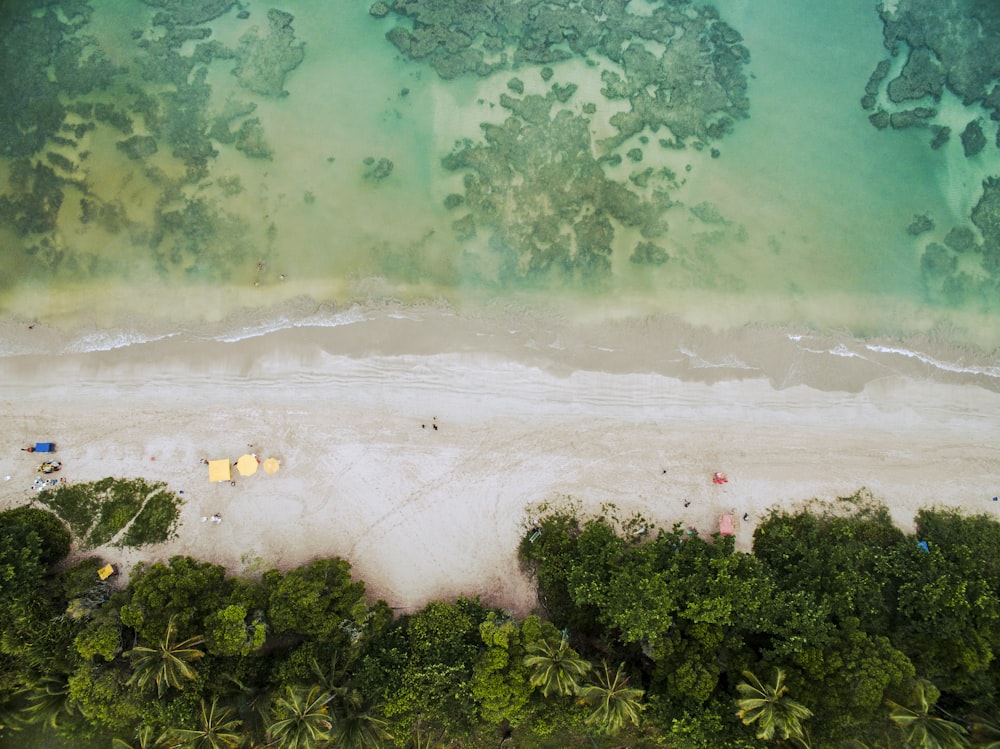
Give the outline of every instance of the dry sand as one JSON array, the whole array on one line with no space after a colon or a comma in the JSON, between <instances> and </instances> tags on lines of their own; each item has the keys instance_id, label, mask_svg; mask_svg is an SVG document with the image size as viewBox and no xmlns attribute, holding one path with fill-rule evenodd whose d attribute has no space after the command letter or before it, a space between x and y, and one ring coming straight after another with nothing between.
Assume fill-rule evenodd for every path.
<instances>
[{"instance_id":1,"label":"dry sand","mask_svg":"<svg viewBox=\"0 0 1000 749\"><path fill-rule=\"evenodd\" d=\"M695 383L662 374L601 371L598 367L545 365L496 344L465 351L414 342L373 344L378 331L286 330L234 343L169 340L97 353L11 356L0 359L0 422L6 443L0 462L0 496L4 508L31 500L38 457L17 449L36 440L56 440L67 480L86 481L110 475L161 480L183 494L182 518L174 541L136 551L99 550L127 573L136 562L187 554L246 574L332 555L345 556L372 593L403 612L434 598L481 594L486 601L522 613L534 605L534 590L516 560L516 546L540 504L571 497L589 511L612 502L624 513L639 512L664 527L679 522L713 532L722 513L736 514L738 547L748 550L755 522L772 506L792 507L809 498L829 500L867 487L890 507L894 520L907 529L920 506L958 505L972 512L1000 513L992 497L1000 491L1000 394L971 385L942 384L893 375L872 380L855 393L798 386L777 390L764 378ZM235 458L248 451L281 460L280 472L236 479L236 485L209 483L202 459ZM713 485L713 471L725 471L730 483ZM200 521L218 511L224 518L220 526Z\"/></svg>"}]
</instances>

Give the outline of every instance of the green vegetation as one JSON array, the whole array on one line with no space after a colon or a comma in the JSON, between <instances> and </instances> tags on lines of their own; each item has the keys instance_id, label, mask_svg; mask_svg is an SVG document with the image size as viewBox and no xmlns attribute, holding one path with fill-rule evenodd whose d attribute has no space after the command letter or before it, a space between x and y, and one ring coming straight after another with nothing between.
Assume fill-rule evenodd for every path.
<instances>
[{"instance_id":1,"label":"green vegetation","mask_svg":"<svg viewBox=\"0 0 1000 749\"><path fill-rule=\"evenodd\" d=\"M736 552L731 538L655 528L643 518L581 517L574 510L551 510L524 537L519 553L536 580L544 616L513 617L473 599L431 602L418 612L395 619L383 601L371 602L345 560L333 558L255 577L229 577L223 568L182 556L134 569L128 586L118 591L96 580L97 558L61 565L69 549L69 531L54 514L30 507L0 513L0 733L14 737L44 728L73 745L220 747L495 747L499 745L541 747L668 747L674 749L792 747L996 747L1000 592L1000 522L935 508L918 512L914 535L896 529L884 507L863 493L837 503L792 513L774 512L757 527L753 553ZM108 497L135 497L137 484L100 482ZM103 518L94 499L87 534Z\"/></svg>"},{"instance_id":2,"label":"green vegetation","mask_svg":"<svg viewBox=\"0 0 1000 749\"><path fill-rule=\"evenodd\" d=\"M38 502L54 512L69 528L82 549L89 549L112 543L119 546L135 548L165 541L171 538L179 516L180 499L162 483L151 484L142 479L124 479L106 478L96 482L61 484L55 489L40 492Z\"/></svg>"}]
</instances>

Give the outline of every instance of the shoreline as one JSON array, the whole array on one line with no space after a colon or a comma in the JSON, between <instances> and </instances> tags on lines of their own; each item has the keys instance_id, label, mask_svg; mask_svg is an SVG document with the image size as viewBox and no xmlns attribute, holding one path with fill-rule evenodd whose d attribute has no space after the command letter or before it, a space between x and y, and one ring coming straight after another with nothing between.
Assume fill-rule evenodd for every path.
<instances>
[{"instance_id":1,"label":"shoreline","mask_svg":"<svg viewBox=\"0 0 1000 749\"><path fill-rule=\"evenodd\" d=\"M129 322L110 329L93 324L69 330L27 321L0 321L0 364L8 371L43 369L37 362L100 356L114 362L130 358L158 357L165 349L192 363L205 354L188 354L204 344L236 344L235 351L255 346L267 351L319 349L352 357L472 353L503 358L561 374L574 370L657 374L686 381L711 383L733 379L766 379L776 390L802 385L825 391L861 392L868 384L886 378L900 377L945 384L970 385L1000 392L1000 353L954 342L953 331L943 330L925 334L860 337L843 331L811 329L807 326L753 323L723 328L694 324L669 314L602 316L597 309L591 320L554 308L544 309L512 305L471 306L460 312L445 302L406 305L395 301L341 306L319 303L306 295L273 307L247 308L215 321L186 324Z\"/></svg>"},{"instance_id":2,"label":"shoreline","mask_svg":"<svg viewBox=\"0 0 1000 749\"><path fill-rule=\"evenodd\" d=\"M123 554L114 548L96 551L128 572L138 560L163 561L178 553L218 563L237 573L292 566L322 556L343 555L374 595L401 611L413 610L432 598L479 594L491 604L524 613L534 606L533 589L516 562L517 543L540 504L574 499L588 513L607 503L668 528L676 521L713 533L723 512L737 515L737 547L748 550L755 522L769 509L848 496L865 487L888 506L896 523L908 529L918 508L934 504L1000 514L992 498L1000 488L1000 394L957 375L958 385L895 372L871 378L852 391L791 384L777 389L760 371L727 366L660 375L648 365L679 358L639 321L601 327L607 338L571 339L566 325L533 326L451 316L451 327L426 319L440 311L412 310L348 326L287 329L230 343L176 338L100 352L0 357L0 404L9 445L0 459L0 506L28 501L37 458L16 449L35 440L55 440L66 479L88 481L112 475L163 481L185 496L177 538L165 544ZM201 458L236 460L252 443L259 456L280 458L280 472L237 479L237 486L209 484ZM775 369L794 369L777 351L761 350ZM225 518L219 526L199 522L217 511ZM757 329L725 342L738 349ZM713 486L713 471L724 471L730 483Z\"/></svg>"}]
</instances>

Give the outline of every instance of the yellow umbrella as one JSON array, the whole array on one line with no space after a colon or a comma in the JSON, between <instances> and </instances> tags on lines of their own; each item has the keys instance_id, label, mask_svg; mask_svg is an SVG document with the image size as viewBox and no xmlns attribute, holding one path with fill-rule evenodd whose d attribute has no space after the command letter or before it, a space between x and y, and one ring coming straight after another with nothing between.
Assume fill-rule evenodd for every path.
<instances>
[{"instance_id":1,"label":"yellow umbrella","mask_svg":"<svg viewBox=\"0 0 1000 749\"><path fill-rule=\"evenodd\" d=\"M242 476L249 476L254 474L258 468L259 462L255 456L250 454L244 454L237 462L237 468Z\"/></svg>"},{"instance_id":2,"label":"yellow umbrella","mask_svg":"<svg viewBox=\"0 0 1000 749\"><path fill-rule=\"evenodd\" d=\"M223 459L219 460L213 460L208 462L209 472L209 482L230 481L231 477L230 463L228 459Z\"/></svg>"},{"instance_id":3,"label":"yellow umbrella","mask_svg":"<svg viewBox=\"0 0 1000 749\"><path fill-rule=\"evenodd\" d=\"M263 470L269 474L273 474L279 471L280 463L276 458L271 457L264 461L263 466Z\"/></svg>"}]
</instances>

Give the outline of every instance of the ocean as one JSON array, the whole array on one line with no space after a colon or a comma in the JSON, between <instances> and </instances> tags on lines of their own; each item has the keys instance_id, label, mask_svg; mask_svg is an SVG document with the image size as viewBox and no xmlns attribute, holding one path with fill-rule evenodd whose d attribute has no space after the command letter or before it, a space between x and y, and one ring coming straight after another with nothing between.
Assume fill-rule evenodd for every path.
<instances>
[{"instance_id":1,"label":"ocean","mask_svg":"<svg viewBox=\"0 0 1000 749\"><path fill-rule=\"evenodd\" d=\"M334 327L403 318L464 336L453 348L488 348L468 319L501 329L513 318L542 330L524 340L558 361L563 350L626 347L621 331L664 353L643 366L695 377L768 376L778 387L805 382L848 388L887 372L1000 385L1000 304L979 250L952 247L961 235L987 242L970 219L989 176L1000 175L997 124L977 102L965 106L954 94L891 103L884 82L867 112L860 102L873 69L886 59L889 81L902 74L909 48L885 49L882 20L871 0L720 0L712 6L632 0L622 21L568 2L578 26L555 41L538 31L556 6L544 3L493 2L485 46L454 27L429 41L410 35L414 20L362 0L320 3L297 0L264 6L158 0L53 4L18 2L5 21L6 116L0 146L1 355L112 349L170 337L230 341L296 327ZM935 108L934 117L907 128L874 128L868 115L912 106ZM788 352L821 352L836 377L804 376L787 368ZM987 146L970 157L959 134L971 119L981 123ZM494 68L488 75L453 74L458 64ZM948 142L931 149L932 135L951 126Z\"/></svg>"}]
</instances>

